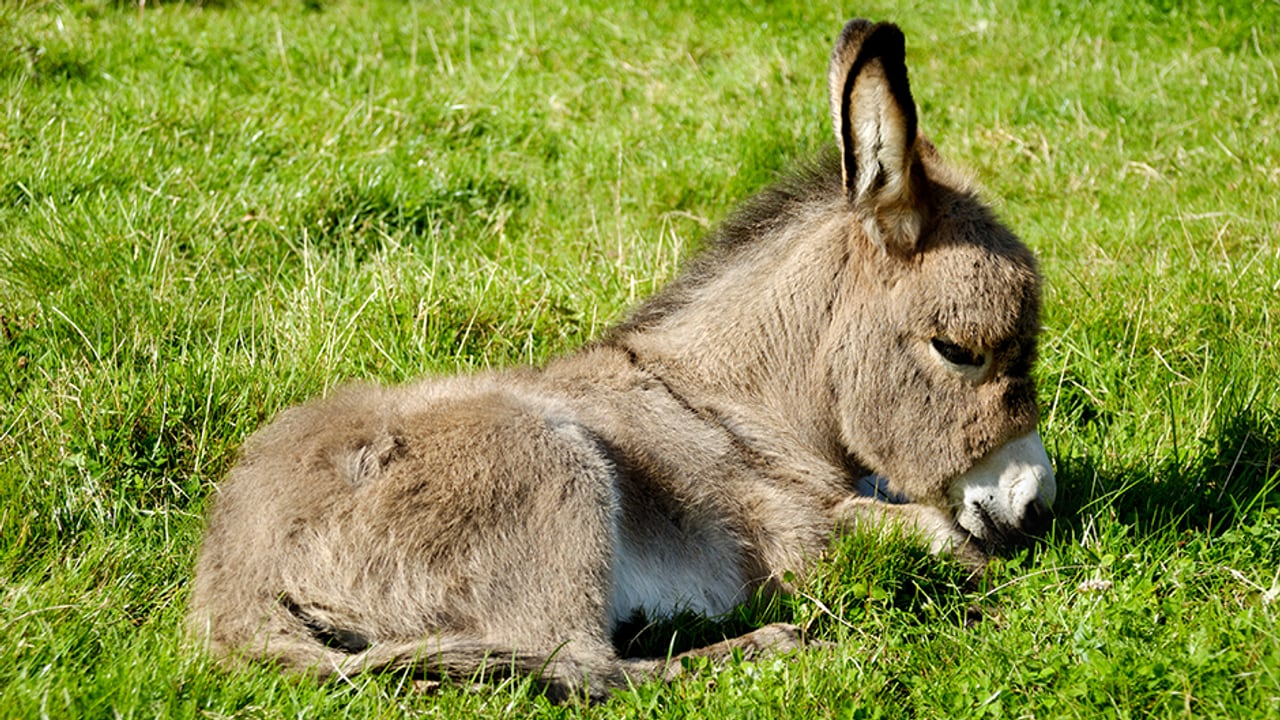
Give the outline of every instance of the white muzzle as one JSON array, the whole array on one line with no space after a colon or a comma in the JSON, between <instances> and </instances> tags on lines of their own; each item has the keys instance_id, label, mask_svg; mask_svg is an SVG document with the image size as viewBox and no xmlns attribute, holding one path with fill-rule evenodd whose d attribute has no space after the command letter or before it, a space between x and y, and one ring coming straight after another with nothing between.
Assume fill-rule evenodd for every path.
<instances>
[{"instance_id":1,"label":"white muzzle","mask_svg":"<svg viewBox=\"0 0 1280 720\"><path fill-rule=\"evenodd\" d=\"M1009 442L989 454L969 470L955 479L948 488L948 498L959 525L979 540L996 545L1004 544L1021 536L1038 534L1046 528L1056 493L1056 480L1049 458L1038 433L1034 431Z\"/></svg>"}]
</instances>

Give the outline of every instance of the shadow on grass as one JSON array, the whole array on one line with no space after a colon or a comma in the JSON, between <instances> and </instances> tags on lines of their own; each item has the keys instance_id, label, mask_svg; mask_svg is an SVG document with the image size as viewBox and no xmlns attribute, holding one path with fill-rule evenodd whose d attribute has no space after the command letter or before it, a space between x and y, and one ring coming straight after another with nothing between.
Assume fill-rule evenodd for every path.
<instances>
[{"instance_id":1,"label":"shadow on grass","mask_svg":"<svg viewBox=\"0 0 1280 720\"><path fill-rule=\"evenodd\" d=\"M1099 458L1081 456L1056 458L1059 493L1056 522L1058 532L1081 537L1090 521L1102 512L1144 534L1174 530L1216 534L1263 508L1280 504L1280 416L1264 414L1251 408L1221 417L1213 431L1192 446L1175 449L1168 457L1151 459L1151 463L1118 468Z\"/></svg>"}]
</instances>

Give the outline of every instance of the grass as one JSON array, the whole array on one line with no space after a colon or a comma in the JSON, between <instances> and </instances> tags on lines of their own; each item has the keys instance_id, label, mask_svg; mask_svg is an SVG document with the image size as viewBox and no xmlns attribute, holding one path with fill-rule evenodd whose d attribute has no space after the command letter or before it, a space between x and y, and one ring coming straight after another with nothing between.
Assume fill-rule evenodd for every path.
<instances>
[{"instance_id":1,"label":"grass","mask_svg":"<svg viewBox=\"0 0 1280 720\"><path fill-rule=\"evenodd\" d=\"M290 681L266 669L221 672L180 637L181 618L205 501L245 437L282 408L355 377L394 382L424 375L539 361L580 345L673 275L712 223L792 163L827 143L824 62L846 10L809 4L680 3L643 10L626 4L506 2L468 9L432 2L40 2L0 5L0 715L7 717L577 716L818 717L1275 717L1280 711L1280 329L1273 315L1280 292L1280 3L1179 1L866 3L857 13L902 24L923 125L944 152L973 171L1002 215L1040 255L1047 282L1040 374L1045 436L1062 485L1058 522L1048 543L995 565L981 587L966 586L957 567L925 557L903 540L846 539L795 599L742 611L732 623L794 618L837 645L787 660L734 664L670 686L642 686L599 708L553 707L515 682L480 693L414 694L394 675L327 687Z\"/></svg>"}]
</instances>

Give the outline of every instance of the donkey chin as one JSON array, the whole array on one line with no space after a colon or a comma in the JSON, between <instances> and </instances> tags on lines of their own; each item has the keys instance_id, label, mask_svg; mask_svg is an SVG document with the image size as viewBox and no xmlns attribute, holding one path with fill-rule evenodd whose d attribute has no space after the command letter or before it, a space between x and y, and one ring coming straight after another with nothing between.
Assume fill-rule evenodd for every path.
<instances>
[{"instance_id":1,"label":"donkey chin","mask_svg":"<svg viewBox=\"0 0 1280 720\"><path fill-rule=\"evenodd\" d=\"M1056 479L1048 456L1038 432L1033 431L999 447L951 482L948 489L948 502L958 524L975 538L988 552L1023 545L1043 536L1050 524L1052 507L1056 497Z\"/></svg>"}]
</instances>

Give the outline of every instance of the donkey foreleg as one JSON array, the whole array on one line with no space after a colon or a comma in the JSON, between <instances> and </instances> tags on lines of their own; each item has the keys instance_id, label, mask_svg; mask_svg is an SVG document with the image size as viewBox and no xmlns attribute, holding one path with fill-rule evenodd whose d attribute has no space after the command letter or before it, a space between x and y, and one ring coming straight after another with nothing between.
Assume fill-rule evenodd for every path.
<instances>
[{"instance_id":1,"label":"donkey foreleg","mask_svg":"<svg viewBox=\"0 0 1280 720\"><path fill-rule=\"evenodd\" d=\"M915 503L893 503L874 497L850 496L837 505L833 513L837 531L882 533L896 530L917 533L926 542L932 554L950 554L972 569L981 569L986 563L987 557L976 539L957 524L952 516L943 509Z\"/></svg>"}]
</instances>

